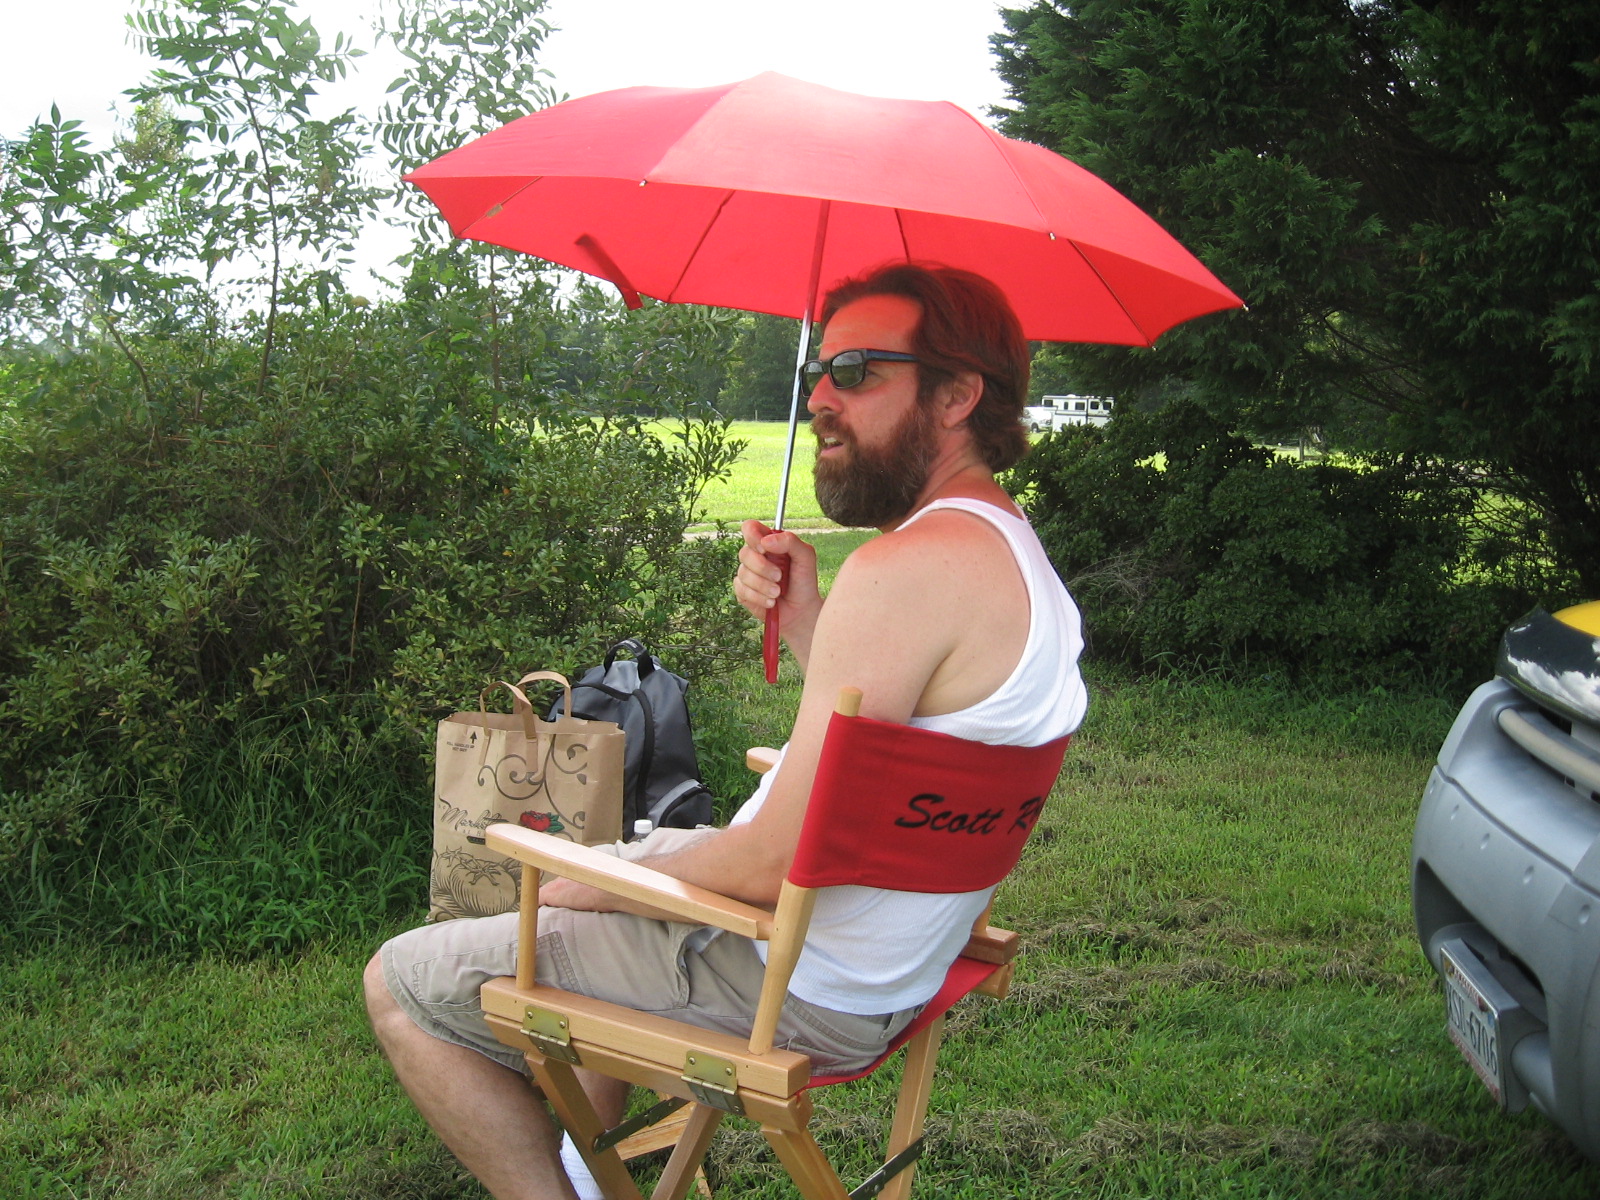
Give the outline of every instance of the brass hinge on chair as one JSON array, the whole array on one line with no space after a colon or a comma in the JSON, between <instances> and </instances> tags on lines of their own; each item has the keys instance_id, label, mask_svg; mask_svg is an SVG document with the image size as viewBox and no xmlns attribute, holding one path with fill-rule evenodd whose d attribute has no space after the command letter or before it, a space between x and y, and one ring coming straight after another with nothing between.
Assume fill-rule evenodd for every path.
<instances>
[{"instance_id":1,"label":"brass hinge on chair","mask_svg":"<svg viewBox=\"0 0 1600 1200\"><path fill-rule=\"evenodd\" d=\"M731 1061L696 1051L686 1053L685 1071L682 1077L699 1103L736 1115L744 1115L744 1104L737 1094L737 1070Z\"/></svg>"},{"instance_id":2,"label":"brass hinge on chair","mask_svg":"<svg viewBox=\"0 0 1600 1200\"><path fill-rule=\"evenodd\" d=\"M569 1023L566 1017L552 1010L530 1005L525 1007L521 1030L537 1050L547 1057L577 1065L580 1061L577 1051L571 1047Z\"/></svg>"},{"instance_id":3,"label":"brass hinge on chair","mask_svg":"<svg viewBox=\"0 0 1600 1200\"><path fill-rule=\"evenodd\" d=\"M878 1195L894 1176L918 1159L923 1152L924 1140L921 1136L884 1164L875 1172L849 1193L850 1200L867 1200Z\"/></svg>"}]
</instances>

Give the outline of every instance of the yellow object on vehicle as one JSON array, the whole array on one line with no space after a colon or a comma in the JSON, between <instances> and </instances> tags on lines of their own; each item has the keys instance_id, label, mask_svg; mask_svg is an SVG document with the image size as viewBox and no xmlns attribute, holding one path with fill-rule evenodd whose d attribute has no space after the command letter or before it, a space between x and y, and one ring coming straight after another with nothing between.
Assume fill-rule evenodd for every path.
<instances>
[{"instance_id":1,"label":"yellow object on vehicle","mask_svg":"<svg viewBox=\"0 0 1600 1200\"><path fill-rule=\"evenodd\" d=\"M1552 615L1564 623L1596 637L1600 637L1600 600L1569 607Z\"/></svg>"}]
</instances>

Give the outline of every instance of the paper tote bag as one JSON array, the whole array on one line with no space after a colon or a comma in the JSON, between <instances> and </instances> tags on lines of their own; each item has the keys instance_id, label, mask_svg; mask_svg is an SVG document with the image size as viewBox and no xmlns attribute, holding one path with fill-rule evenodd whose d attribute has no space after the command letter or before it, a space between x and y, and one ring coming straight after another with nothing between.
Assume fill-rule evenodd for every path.
<instances>
[{"instance_id":1,"label":"paper tote bag","mask_svg":"<svg viewBox=\"0 0 1600 1200\"><path fill-rule=\"evenodd\" d=\"M571 711L571 689L565 677L553 672L534 672L513 685L501 682L480 695L480 711L454 714L439 723L436 744L434 830L430 882L430 923L453 918L494 915L516 908L520 889L520 864L486 849L484 829L495 822L512 822L586 844L609 843L621 839L624 735L617 724L565 716L549 721L538 718L521 687L540 679L559 682L566 691L564 711ZM513 712L505 714L486 711L488 693L502 687L513 693Z\"/></svg>"}]
</instances>

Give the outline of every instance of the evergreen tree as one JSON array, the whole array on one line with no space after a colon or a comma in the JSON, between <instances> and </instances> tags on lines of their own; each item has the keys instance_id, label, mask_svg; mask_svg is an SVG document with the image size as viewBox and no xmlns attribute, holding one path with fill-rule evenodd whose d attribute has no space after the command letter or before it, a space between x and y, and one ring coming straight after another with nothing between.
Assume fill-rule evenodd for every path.
<instances>
[{"instance_id":1,"label":"evergreen tree","mask_svg":"<svg viewBox=\"0 0 1600 1200\"><path fill-rule=\"evenodd\" d=\"M1175 233L1245 299L1249 309L1178 328L1154 352L1075 348L1068 355L1090 389L1134 397L1174 376L1193 381L1192 396L1245 433L1274 438L1321 426L1342 443L1457 461L1535 511L1552 554L1600 595L1600 377L1600 59L1600 8L1573 3L1408 3L1403 0L1150 0L1135 7L1115 0L1043 1L1005 12L1006 31L994 39L1015 108L1003 116L1007 133L1047 144L1109 180Z\"/></svg>"}]
</instances>

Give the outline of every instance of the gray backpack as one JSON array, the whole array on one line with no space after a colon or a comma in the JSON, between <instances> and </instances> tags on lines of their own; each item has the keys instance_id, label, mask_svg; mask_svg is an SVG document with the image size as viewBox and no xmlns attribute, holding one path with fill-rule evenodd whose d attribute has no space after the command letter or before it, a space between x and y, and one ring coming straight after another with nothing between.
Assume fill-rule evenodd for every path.
<instances>
[{"instance_id":1,"label":"gray backpack","mask_svg":"<svg viewBox=\"0 0 1600 1200\"><path fill-rule=\"evenodd\" d=\"M611 645L601 666L590 669L572 683L573 709L576 717L612 722L622 727L625 737L623 820L624 838L631 838L635 820L650 819L653 827L690 828L711 823L712 795L700 781L686 696L687 681L666 669L638 640L630 638ZM563 711L562 699L557 699L547 718L552 720ZM626 651L631 657L618 657L618 651Z\"/></svg>"}]
</instances>

